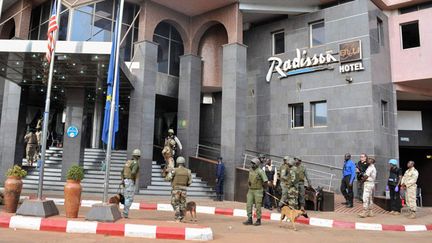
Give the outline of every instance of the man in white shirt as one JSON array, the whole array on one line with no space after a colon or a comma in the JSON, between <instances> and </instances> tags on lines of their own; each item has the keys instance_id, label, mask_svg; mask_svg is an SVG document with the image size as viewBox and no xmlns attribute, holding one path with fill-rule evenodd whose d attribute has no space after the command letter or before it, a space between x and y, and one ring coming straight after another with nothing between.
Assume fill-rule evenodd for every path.
<instances>
[{"instance_id":1,"label":"man in white shirt","mask_svg":"<svg viewBox=\"0 0 432 243\"><path fill-rule=\"evenodd\" d=\"M372 217L373 215L371 207L372 207L373 201L373 194L375 183L377 171L374 165L375 161L376 160L372 158L368 158L368 167L365 172L362 178L363 183L364 181L363 188L363 212L359 214L359 217Z\"/></svg>"}]
</instances>

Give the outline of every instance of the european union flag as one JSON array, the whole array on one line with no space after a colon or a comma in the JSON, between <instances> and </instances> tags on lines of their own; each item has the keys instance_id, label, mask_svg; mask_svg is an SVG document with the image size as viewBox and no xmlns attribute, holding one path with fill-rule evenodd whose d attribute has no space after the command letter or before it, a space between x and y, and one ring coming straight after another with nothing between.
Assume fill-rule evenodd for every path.
<instances>
[{"instance_id":1,"label":"european union flag","mask_svg":"<svg viewBox=\"0 0 432 243\"><path fill-rule=\"evenodd\" d=\"M102 134L102 140L106 145L108 142L109 125L110 119L110 115L111 103L112 99L115 99L115 104L114 121L112 141L112 147L114 150L115 144L115 135L119 129L119 110L118 112L119 104L119 84L120 78L119 68L117 71L117 79L116 86L117 87L113 87L114 83L114 78L116 55L117 45L118 41L117 38L117 34L119 30L119 20L116 20L115 28L112 39L112 46L108 71L106 100L104 120ZM116 89L116 97L112 97L114 88Z\"/></svg>"}]
</instances>

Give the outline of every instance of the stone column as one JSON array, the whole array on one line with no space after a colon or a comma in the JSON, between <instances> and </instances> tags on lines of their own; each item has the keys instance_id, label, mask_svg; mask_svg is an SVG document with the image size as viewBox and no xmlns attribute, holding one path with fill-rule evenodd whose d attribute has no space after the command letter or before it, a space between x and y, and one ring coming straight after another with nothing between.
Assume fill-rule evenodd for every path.
<instances>
[{"instance_id":1,"label":"stone column","mask_svg":"<svg viewBox=\"0 0 432 243\"><path fill-rule=\"evenodd\" d=\"M100 94L96 94L96 98L93 113L92 126L91 143L91 147L94 148L100 148L101 139L102 127L102 114L104 106L104 100L102 95Z\"/></svg>"},{"instance_id":2,"label":"stone column","mask_svg":"<svg viewBox=\"0 0 432 243\"><path fill-rule=\"evenodd\" d=\"M139 68L131 70L137 81L134 84L134 88L131 93L129 112L128 137L127 147L129 157L134 149L139 148L142 154L140 163L139 188L149 186L151 182L151 176L153 153L154 127L156 94L157 64L157 51L158 47L155 43L147 41L143 41L135 44L135 55L134 62L139 62Z\"/></svg>"},{"instance_id":3,"label":"stone column","mask_svg":"<svg viewBox=\"0 0 432 243\"><path fill-rule=\"evenodd\" d=\"M81 164L83 160L84 153L83 132L83 122L85 99L85 90L77 88L71 88L65 89L66 105L66 113L65 130L63 146L62 176L62 179L65 180L67 171L72 165L77 164ZM70 126L74 126L78 128L78 135L72 138L67 135L66 131Z\"/></svg>"},{"instance_id":4,"label":"stone column","mask_svg":"<svg viewBox=\"0 0 432 243\"><path fill-rule=\"evenodd\" d=\"M200 57L189 54L180 57L180 74L179 83L178 106L178 123L177 135L183 146L182 154L186 159L188 164L188 156L195 156L196 146L199 142L200 112L201 89L202 75L202 62Z\"/></svg>"},{"instance_id":5,"label":"stone column","mask_svg":"<svg viewBox=\"0 0 432 243\"><path fill-rule=\"evenodd\" d=\"M223 45L222 91L222 110L221 133L221 154L226 165L225 192L225 199L230 200L234 200L235 186L235 167L242 165L242 158L245 148L246 133L247 129L246 119L247 99L246 101L247 89L246 62L247 50L247 46L237 43Z\"/></svg>"},{"instance_id":6,"label":"stone column","mask_svg":"<svg viewBox=\"0 0 432 243\"><path fill-rule=\"evenodd\" d=\"M17 142L19 139L24 140L24 135L21 139L17 137L19 126L18 128L20 114L21 92L21 87L14 83L6 80L0 77L0 82L4 82L4 88L2 108L2 113L0 125L0 184L3 185L5 180L5 174L8 168L12 167L15 164L21 164L23 157L21 152L21 156L17 156L16 150L17 148Z\"/></svg>"}]
</instances>

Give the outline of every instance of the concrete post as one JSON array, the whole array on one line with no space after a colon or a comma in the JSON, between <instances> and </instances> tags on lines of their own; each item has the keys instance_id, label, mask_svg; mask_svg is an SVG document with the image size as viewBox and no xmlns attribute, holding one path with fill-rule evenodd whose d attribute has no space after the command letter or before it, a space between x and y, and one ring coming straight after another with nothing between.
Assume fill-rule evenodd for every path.
<instances>
[{"instance_id":1,"label":"concrete post","mask_svg":"<svg viewBox=\"0 0 432 243\"><path fill-rule=\"evenodd\" d=\"M185 157L188 165L188 156L195 156L196 146L199 142L200 112L201 89L202 77L202 62L200 57L189 54L180 57L180 73L179 84L178 107L177 135L183 146L182 155Z\"/></svg>"},{"instance_id":2,"label":"concrete post","mask_svg":"<svg viewBox=\"0 0 432 243\"><path fill-rule=\"evenodd\" d=\"M135 53L134 62L139 62L139 68L131 70L136 79L134 86L134 90L131 91L130 99L127 149L130 156L132 150L137 148L141 150L141 154L139 182L139 188L148 186L151 182L151 174L153 153L154 128L156 95L157 63L157 51L158 47L155 43L147 41L143 41L135 44Z\"/></svg>"},{"instance_id":3,"label":"concrete post","mask_svg":"<svg viewBox=\"0 0 432 243\"><path fill-rule=\"evenodd\" d=\"M247 89L246 62L247 50L247 46L237 43L223 45L222 94L222 111L221 134L221 154L226 165L225 192L225 199L230 200L234 200L235 186L235 173L236 167L242 165L242 158L245 148L246 133L247 129L246 125L246 113L247 105L246 101Z\"/></svg>"},{"instance_id":4,"label":"concrete post","mask_svg":"<svg viewBox=\"0 0 432 243\"><path fill-rule=\"evenodd\" d=\"M64 141L63 146L62 176L62 180L65 180L67 171L72 165L76 164L80 164L83 160L84 154L83 131L83 122L85 99L85 90L77 88L70 88L65 90L66 104L66 116ZM79 132L77 136L72 138L67 135L66 130L71 126L76 126Z\"/></svg>"},{"instance_id":5,"label":"concrete post","mask_svg":"<svg viewBox=\"0 0 432 243\"><path fill-rule=\"evenodd\" d=\"M102 95L97 93L93 112L93 118L92 122L93 126L92 125L91 143L91 147L94 148L100 148L102 128L102 113L104 106L104 100Z\"/></svg>"},{"instance_id":6,"label":"concrete post","mask_svg":"<svg viewBox=\"0 0 432 243\"><path fill-rule=\"evenodd\" d=\"M7 169L11 167L15 164L21 164L23 156L17 157L16 151L17 147L18 133L18 129L21 98L21 87L14 83L0 78L0 82L4 82L4 88L2 108L2 113L0 125L0 184L4 185L5 177L5 173ZM20 139L23 140L24 136Z\"/></svg>"}]
</instances>

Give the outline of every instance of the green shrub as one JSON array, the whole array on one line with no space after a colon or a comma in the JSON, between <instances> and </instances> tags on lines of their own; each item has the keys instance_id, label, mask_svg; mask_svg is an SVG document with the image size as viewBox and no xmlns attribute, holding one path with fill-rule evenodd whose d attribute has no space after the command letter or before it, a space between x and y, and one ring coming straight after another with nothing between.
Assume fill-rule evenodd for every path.
<instances>
[{"instance_id":1,"label":"green shrub","mask_svg":"<svg viewBox=\"0 0 432 243\"><path fill-rule=\"evenodd\" d=\"M26 176L27 175L27 171L22 169L20 166L16 165L15 164L12 168L8 169L7 174L6 172L6 176L12 176L19 177L21 178Z\"/></svg>"},{"instance_id":2,"label":"green shrub","mask_svg":"<svg viewBox=\"0 0 432 243\"><path fill-rule=\"evenodd\" d=\"M72 180L81 181L84 177L84 170L81 166L77 165L74 165L68 170L67 174L67 178L68 180Z\"/></svg>"}]
</instances>

